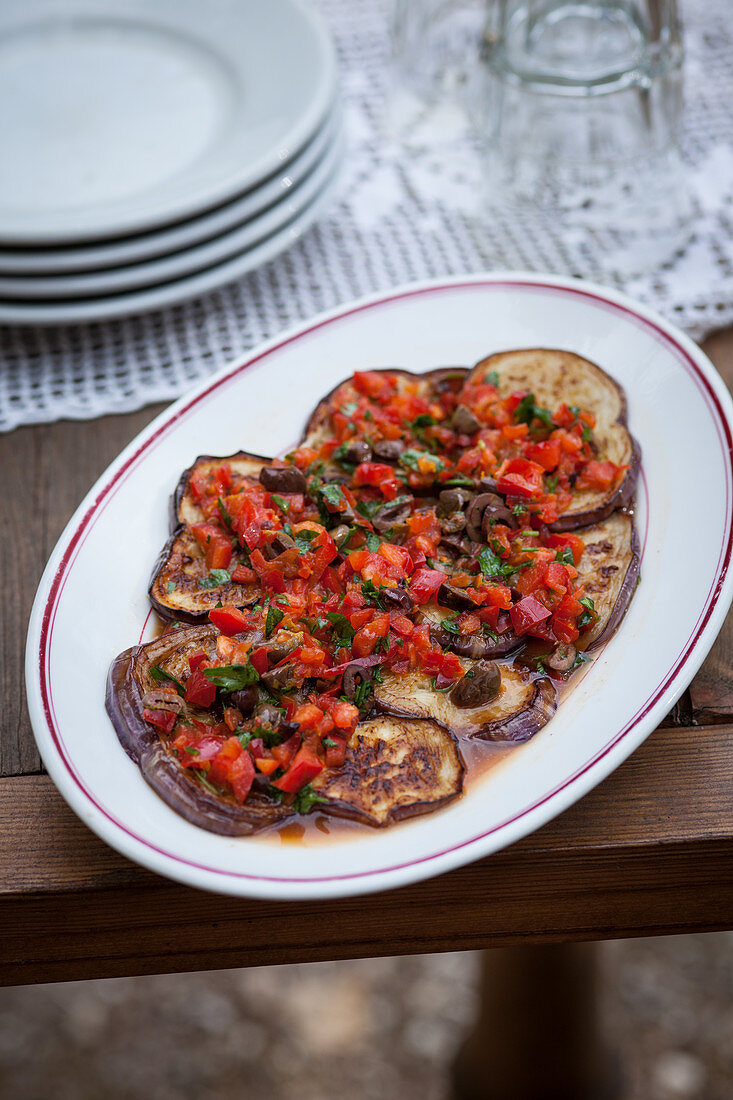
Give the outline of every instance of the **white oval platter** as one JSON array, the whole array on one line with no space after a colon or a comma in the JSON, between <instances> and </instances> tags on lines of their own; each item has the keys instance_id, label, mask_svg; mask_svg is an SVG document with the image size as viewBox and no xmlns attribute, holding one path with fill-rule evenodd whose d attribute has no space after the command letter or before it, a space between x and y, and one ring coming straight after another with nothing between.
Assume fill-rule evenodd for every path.
<instances>
[{"instance_id":1,"label":"white oval platter","mask_svg":"<svg viewBox=\"0 0 733 1100\"><path fill-rule=\"evenodd\" d=\"M320 898L371 892L423 879L492 853L536 829L585 794L624 760L658 724L695 674L721 626L732 597L733 480L731 462L733 403L711 363L693 342L655 314L614 292L586 283L539 274L495 274L416 284L344 306L271 341L243 362L234 363L168 409L129 445L87 495L59 540L40 583L28 633L26 675L31 720L44 763L62 795L91 829L126 856L163 875L210 891L271 898ZM530 346L562 347L588 357L612 374L627 391L630 427L643 446L643 469L636 515L643 546L642 581L620 628L542 732L508 755L445 810L383 830L356 830L300 845L282 844L279 837L226 838L203 831L179 817L149 788L121 748L104 709L105 676L113 656L146 635L148 574L167 533L167 501L181 471L200 453L225 455L241 448L262 453L283 453L297 440L318 397L356 369L399 365L417 371L441 365L469 365L493 351Z\"/></svg>"}]
</instances>

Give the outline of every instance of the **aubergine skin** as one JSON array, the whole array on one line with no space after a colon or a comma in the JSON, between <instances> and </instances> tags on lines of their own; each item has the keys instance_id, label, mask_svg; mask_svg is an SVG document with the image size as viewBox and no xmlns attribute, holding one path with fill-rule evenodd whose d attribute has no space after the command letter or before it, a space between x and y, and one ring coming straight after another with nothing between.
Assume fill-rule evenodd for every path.
<instances>
[{"instance_id":1,"label":"aubergine skin","mask_svg":"<svg viewBox=\"0 0 733 1100\"><path fill-rule=\"evenodd\" d=\"M200 582L209 575L204 554L187 525L180 525L175 530L161 552L154 566L148 590L148 596L153 607L164 619L192 624L203 624L208 622L208 612L222 602L241 608L257 603L261 593L257 584L244 585L230 582L211 588L201 587ZM169 591L169 584L175 586Z\"/></svg>"},{"instance_id":2,"label":"aubergine skin","mask_svg":"<svg viewBox=\"0 0 733 1100\"><path fill-rule=\"evenodd\" d=\"M579 566L578 582L583 584L587 596L593 600L600 619L587 635L585 648L590 650L606 643L618 628L636 591L640 573L640 541L632 516L623 512L617 512L602 522L574 532L584 541L586 547Z\"/></svg>"},{"instance_id":3,"label":"aubergine skin","mask_svg":"<svg viewBox=\"0 0 733 1100\"><path fill-rule=\"evenodd\" d=\"M177 631L145 646L137 646L123 652L112 664L108 677L105 706L126 754L139 766L146 781L167 804L192 824L222 835L238 836L251 835L287 819L294 811L254 791L242 805L209 792L182 768L164 746L155 730L142 716L142 695L158 685L141 665L144 653L149 653L151 647L170 639L169 646L181 646L183 642L194 642L188 647L193 651L212 636L212 631L193 629ZM163 655L166 646L162 644L158 647ZM147 664L157 663L153 658Z\"/></svg>"}]
</instances>

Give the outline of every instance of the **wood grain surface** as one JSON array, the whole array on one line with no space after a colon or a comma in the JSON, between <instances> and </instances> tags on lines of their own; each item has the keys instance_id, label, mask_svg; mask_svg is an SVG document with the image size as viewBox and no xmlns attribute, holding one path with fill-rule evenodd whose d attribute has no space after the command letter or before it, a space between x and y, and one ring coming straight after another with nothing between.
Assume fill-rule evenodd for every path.
<instances>
[{"instance_id":1,"label":"wood grain surface","mask_svg":"<svg viewBox=\"0 0 733 1100\"><path fill-rule=\"evenodd\" d=\"M0 437L0 463L5 489L0 521L4 552L0 557L0 671L3 705L0 733L0 978L2 984L321 959L355 957L733 927L733 615L728 621L698 676L660 729L613 775L554 822L504 852L416 886L366 898L314 903L273 903L222 898L170 883L134 865L104 845L68 810L43 772L26 711L22 669L26 627L35 588L54 543L84 494L111 459L163 406L155 406L129 415L24 428ZM729 385L733 385L733 330L710 338L706 347Z\"/></svg>"}]
</instances>

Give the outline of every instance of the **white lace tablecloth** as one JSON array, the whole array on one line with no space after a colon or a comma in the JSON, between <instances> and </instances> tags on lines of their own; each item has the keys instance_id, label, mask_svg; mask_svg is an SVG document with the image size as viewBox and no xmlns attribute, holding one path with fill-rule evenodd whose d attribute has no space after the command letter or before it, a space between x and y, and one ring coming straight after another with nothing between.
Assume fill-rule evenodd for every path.
<instances>
[{"instance_id":1,"label":"white lace tablecloth","mask_svg":"<svg viewBox=\"0 0 733 1100\"><path fill-rule=\"evenodd\" d=\"M399 145L385 137L382 124L385 94L388 5L380 0L320 0L338 41L349 148L340 197L325 217L292 248L262 269L201 299L165 311L111 322L50 329L0 327L0 430L63 418L90 418L176 397L209 373L292 324L348 299L416 279L486 270L516 268L595 276L593 255L584 257L582 269L550 222L534 236L508 220L488 217L482 200L480 159L469 145L458 157L444 158L428 147L407 157ZM733 9L727 0L690 0L684 5L686 49L686 109L682 150L700 211L693 238L685 251L657 273L615 284L663 313L695 337L733 322Z\"/></svg>"}]
</instances>

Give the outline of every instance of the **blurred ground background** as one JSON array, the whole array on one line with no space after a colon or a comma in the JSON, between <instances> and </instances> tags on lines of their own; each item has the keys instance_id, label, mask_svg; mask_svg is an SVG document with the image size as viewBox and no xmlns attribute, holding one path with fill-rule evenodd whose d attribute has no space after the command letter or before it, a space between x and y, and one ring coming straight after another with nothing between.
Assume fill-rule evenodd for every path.
<instances>
[{"instance_id":1,"label":"blurred ground background","mask_svg":"<svg viewBox=\"0 0 733 1100\"><path fill-rule=\"evenodd\" d=\"M448 1066L474 1014L477 955L456 954L87 982L0 990L0 1097L4 1100L339 1100L449 1100ZM606 1032L620 1049L626 1082L624 1100L730 1100L733 1096L733 933L613 942L602 945L605 982L603 1009Z\"/></svg>"}]
</instances>

